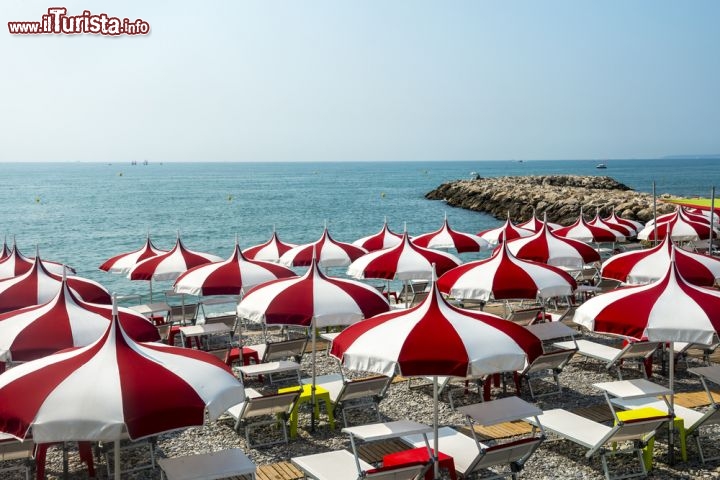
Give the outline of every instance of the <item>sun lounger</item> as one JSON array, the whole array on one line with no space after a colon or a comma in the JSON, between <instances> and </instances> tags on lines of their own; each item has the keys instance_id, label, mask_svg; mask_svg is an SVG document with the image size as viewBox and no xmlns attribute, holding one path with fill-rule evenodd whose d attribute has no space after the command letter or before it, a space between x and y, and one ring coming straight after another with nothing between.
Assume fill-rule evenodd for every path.
<instances>
[{"instance_id":1,"label":"sun lounger","mask_svg":"<svg viewBox=\"0 0 720 480\"><path fill-rule=\"evenodd\" d=\"M577 347L577 355L579 355L598 360L605 363L605 370L616 369L619 379L622 380L621 366L624 361L629 360L643 361L650 357L659 347L659 343L643 341L639 342L631 342L621 349L584 339L568 341L557 342L553 345L561 349L571 349ZM641 368L644 377L647 378L647 374L645 369Z\"/></svg>"},{"instance_id":2,"label":"sun lounger","mask_svg":"<svg viewBox=\"0 0 720 480\"><path fill-rule=\"evenodd\" d=\"M158 463L161 470L161 478L168 480L213 480L231 478L256 478L256 466L238 447L209 453L159 459Z\"/></svg>"},{"instance_id":3,"label":"sun lounger","mask_svg":"<svg viewBox=\"0 0 720 480\"><path fill-rule=\"evenodd\" d=\"M619 423L612 427L586 418L563 409L551 409L543 412L540 418L540 422L545 431L549 431L563 438L588 448L585 458L590 458L596 454L600 455L603 471L607 480L638 477L647 475L647 471L642 454L642 450L648 439L654 436L656 430L672 418L668 415L638 419ZM618 453L629 453L637 456L640 466L640 470L620 476L611 476L606 457ZM632 441L633 445L632 449L611 450L606 447L611 444ZM528 422L535 424L537 421L533 418L526 418Z\"/></svg>"},{"instance_id":4,"label":"sun lounger","mask_svg":"<svg viewBox=\"0 0 720 480\"><path fill-rule=\"evenodd\" d=\"M429 426L405 420L391 422L370 424L360 426L343 428L343 432L349 435L353 454L346 450L339 450L291 458L292 463L305 473L306 477L318 480L417 480L424 474L430 464L426 462L414 462L382 468L375 468L370 464L362 460L357 454L357 441L371 442L401 437L405 435L418 435L425 440L423 444L429 451L426 435L431 430Z\"/></svg>"},{"instance_id":5,"label":"sun lounger","mask_svg":"<svg viewBox=\"0 0 720 480\"><path fill-rule=\"evenodd\" d=\"M508 442L489 445L480 442L474 432L473 424L477 424L490 427L504 422L519 420L527 416L536 416L542 413L539 408L517 397L508 397L492 401L462 407L458 410L464 414L473 436L466 435L450 427L441 427L438 431L438 450L453 458L455 469L463 478L474 477L486 479L511 477L515 479L527 461L545 438L543 434L538 436L534 428L532 436ZM425 446L425 438L420 435L406 435L401 439L413 447ZM434 434L428 434L429 444L434 445ZM504 467L503 471L497 471L498 467Z\"/></svg>"},{"instance_id":6,"label":"sun lounger","mask_svg":"<svg viewBox=\"0 0 720 480\"><path fill-rule=\"evenodd\" d=\"M31 440L19 441L7 434L0 433L0 473L3 476L15 471L25 471L25 480L30 480L31 463L30 462L33 456L34 444ZM11 466L3 465L6 462L18 461L23 460L22 464L15 464Z\"/></svg>"},{"instance_id":7,"label":"sun lounger","mask_svg":"<svg viewBox=\"0 0 720 480\"><path fill-rule=\"evenodd\" d=\"M299 363L305 351L307 344L307 337L304 337L274 342L267 342L263 344L245 345L244 348L255 350L258 354L261 363L264 363L293 358L294 361Z\"/></svg>"},{"instance_id":8,"label":"sun lounger","mask_svg":"<svg viewBox=\"0 0 720 480\"><path fill-rule=\"evenodd\" d=\"M300 392L293 392L270 395L262 395L253 389L247 388L245 391L246 397L245 401L229 408L227 412L235 419L235 430L239 431L240 427L244 428L247 446L252 448L260 446L274 445L280 443L288 443L287 424L288 414L298 397ZM282 427L283 437L279 440L274 440L267 438L261 443L251 443L251 431L259 426L278 424ZM266 420L257 420L263 416Z\"/></svg>"},{"instance_id":9,"label":"sun lounger","mask_svg":"<svg viewBox=\"0 0 720 480\"><path fill-rule=\"evenodd\" d=\"M316 385L328 391L334 410L334 415L337 419L337 413L341 412L345 428L348 426L346 412L359 409L368 410L374 410L377 415L377 422L381 421L379 409L379 403L383 398L393 378L385 376L377 376L360 379L346 379L340 374L333 374L316 377ZM311 378L302 379L302 384L309 384L313 382Z\"/></svg>"}]
</instances>

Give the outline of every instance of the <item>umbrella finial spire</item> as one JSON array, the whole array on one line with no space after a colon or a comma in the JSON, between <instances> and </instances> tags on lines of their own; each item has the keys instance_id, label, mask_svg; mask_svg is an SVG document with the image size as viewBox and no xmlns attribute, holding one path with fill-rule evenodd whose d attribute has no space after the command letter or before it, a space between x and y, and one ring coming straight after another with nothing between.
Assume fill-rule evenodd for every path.
<instances>
[{"instance_id":1,"label":"umbrella finial spire","mask_svg":"<svg viewBox=\"0 0 720 480\"><path fill-rule=\"evenodd\" d=\"M239 244L238 238L238 234L236 231L235 238L235 246L237 247Z\"/></svg>"},{"instance_id":2,"label":"umbrella finial spire","mask_svg":"<svg viewBox=\"0 0 720 480\"><path fill-rule=\"evenodd\" d=\"M114 319L117 318L118 314L117 294L113 291L112 298L112 315Z\"/></svg>"}]
</instances>

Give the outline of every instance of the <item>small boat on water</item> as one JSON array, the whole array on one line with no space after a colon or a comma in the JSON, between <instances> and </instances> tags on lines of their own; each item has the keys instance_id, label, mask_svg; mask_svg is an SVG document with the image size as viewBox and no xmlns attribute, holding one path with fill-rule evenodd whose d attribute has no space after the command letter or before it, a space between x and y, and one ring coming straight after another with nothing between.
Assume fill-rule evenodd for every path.
<instances>
[{"instance_id":1,"label":"small boat on water","mask_svg":"<svg viewBox=\"0 0 720 480\"><path fill-rule=\"evenodd\" d=\"M607 165L604 163L598 163L595 168L598 169L607 169Z\"/></svg>"}]
</instances>

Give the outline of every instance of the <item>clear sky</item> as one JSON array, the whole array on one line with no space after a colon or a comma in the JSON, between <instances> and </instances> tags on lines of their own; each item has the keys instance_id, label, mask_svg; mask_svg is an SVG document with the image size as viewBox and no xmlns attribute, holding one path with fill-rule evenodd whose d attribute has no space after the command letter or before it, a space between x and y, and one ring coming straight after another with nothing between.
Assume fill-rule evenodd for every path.
<instances>
[{"instance_id":1,"label":"clear sky","mask_svg":"<svg viewBox=\"0 0 720 480\"><path fill-rule=\"evenodd\" d=\"M442 160L641 158L678 154L720 154L720 1L609 0L605 1L559 0L434 0L216 0L207 2L178 0L75 1L1 0L0 17L0 161L223 161ZM148 21L151 31L148 36L54 35L10 35L7 21L37 21L53 6L67 7L69 16L85 11Z\"/></svg>"}]
</instances>

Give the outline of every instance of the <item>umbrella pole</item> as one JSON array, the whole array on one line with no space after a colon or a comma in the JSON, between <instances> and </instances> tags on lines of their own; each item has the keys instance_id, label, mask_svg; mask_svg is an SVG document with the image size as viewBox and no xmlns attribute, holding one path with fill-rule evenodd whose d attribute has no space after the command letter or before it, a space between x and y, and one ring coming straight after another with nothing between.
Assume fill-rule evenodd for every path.
<instances>
[{"instance_id":1,"label":"umbrella pole","mask_svg":"<svg viewBox=\"0 0 720 480\"><path fill-rule=\"evenodd\" d=\"M115 480L121 480L120 457L120 446L121 442L119 438L115 440L114 451L114 476Z\"/></svg>"},{"instance_id":2,"label":"umbrella pole","mask_svg":"<svg viewBox=\"0 0 720 480\"><path fill-rule=\"evenodd\" d=\"M150 303L154 302L153 301L153 297L152 282L152 277L149 282L149 287L150 299Z\"/></svg>"},{"instance_id":3,"label":"umbrella pole","mask_svg":"<svg viewBox=\"0 0 720 480\"><path fill-rule=\"evenodd\" d=\"M653 241L652 245L657 245L657 221L656 198L656 194L655 181L653 181L652 184L653 206Z\"/></svg>"},{"instance_id":4,"label":"umbrella pole","mask_svg":"<svg viewBox=\"0 0 720 480\"><path fill-rule=\"evenodd\" d=\"M711 198L710 221L710 232L709 247L708 252L711 257L713 256L713 242L714 232L715 204L715 188L714 185L711 189Z\"/></svg>"},{"instance_id":5,"label":"umbrella pole","mask_svg":"<svg viewBox=\"0 0 720 480\"><path fill-rule=\"evenodd\" d=\"M670 342L669 353L669 384L671 392L670 397L670 408L669 412L671 416L669 424L668 451L668 459L670 465L674 465L674 417L675 419L674 410L674 342Z\"/></svg>"},{"instance_id":6,"label":"umbrella pole","mask_svg":"<svg viewBox=\"0 0 720 480\"><path fill-rule=\"evenodd\" d=\"M439 411L438 377L434 375L433 380L433 395L434 407L433 430L434 439L433 440L433 459L434 479L440 479L438 456L439 448L439 440L438 436L439 428Z\"/></svg>"},{"instance_id":7,"label":"umbrella pole","mask_svg":"<svg viewBox=\"0 0 720 480\"><path fill-rule=\"evenodd\" d=\"M311 395L311 432L315 432L315 410L316 400L315 396L316 374L316 358L315 360L316 352L316 321L313 315L312 322L312 366L311 370L312 372Z\"/></svg>"}]
</instances>

